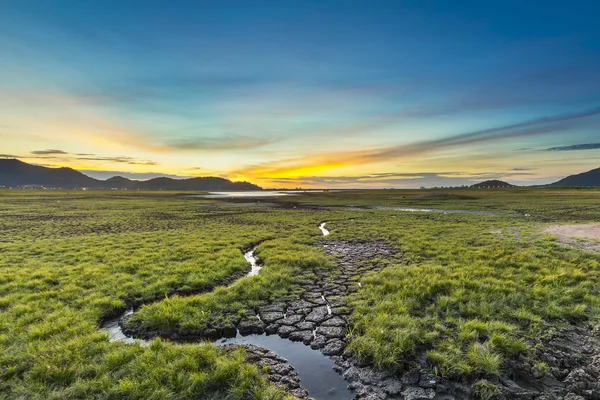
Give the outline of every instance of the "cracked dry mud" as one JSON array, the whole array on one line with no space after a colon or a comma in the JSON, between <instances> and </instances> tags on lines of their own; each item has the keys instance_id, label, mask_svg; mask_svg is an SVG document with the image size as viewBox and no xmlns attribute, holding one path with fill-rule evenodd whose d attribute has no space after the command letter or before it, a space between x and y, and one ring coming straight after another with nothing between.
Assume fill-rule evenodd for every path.
<instances>
[{"instance_id":1,"label":"cracked dry mud","mask_svg":"<svg viewBox=\"0 0 600 400\"><path fill-rule=\"evenodd\" d=\"M335 362L334 369L345 378L356 399L379 400L393 399L422 400L429 399L448 400L473 398L472 384L479 378L485 378L498 386L502 393L493 398L499 399L529 399L550 400L559 399L582 400L600 400L600 341L598 330L572 326L559 329L547 337L531 344L534 359L546 362L549 371L539 371L523 356L510 362L508 373L501 377L480 376L458 381L441 378L432 374L423 350L418 351L407 361L405 370L398 374L375 370L344 352L348 342L348 318L351 312L344 299L349 294L360 289L358 278L368 272L381 270L382 266L372 261L376 259L388 259L401 256L382 241L320 241L315 243L329 255L336 256L338 269L328 271L314 271L315 279L303 287L305 291L299 299L288 299L261 307L225 325L215 326L199 332L153 332L124 328L126 333L139 337L165 336L175 340L191 340L201 338L218 338L235 336L238 331L241 335L258 334L275 334L319 350ZM272 351L252 345L245 345L249 352L249 361L266 366L269 379L300 399L308 399L309 393L301 387L298 376L293 367Z\"/></svg>"}]
</instances>

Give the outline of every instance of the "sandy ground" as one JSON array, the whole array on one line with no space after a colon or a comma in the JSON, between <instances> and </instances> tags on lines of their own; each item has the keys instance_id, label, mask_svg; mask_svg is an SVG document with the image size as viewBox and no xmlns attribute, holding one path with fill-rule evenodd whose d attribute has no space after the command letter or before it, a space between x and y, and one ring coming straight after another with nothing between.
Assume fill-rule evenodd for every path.
<instances>
[{"instance_id":1,"label":"sandy ground","mask_svg":"<svg viewBox=\"0 0 600 400\"><path fill-rule=\"evenodd\" d=\"M543 232L551 235L563 240L581 239L585 239L600 240L600 224L582 224L578 225L556 225L548 228Z\"/></svg>"},{"instance_id":2,"label":"sandy ground","mask_svg":"<svg viewBox=\"0 0 600 400\"><path fill-rule=\"evenodd\" d=\"M549 227L543 232L557 238L559 242L564 243L567 247L576 248L596 252L600 252L600 224L580 224L576 225L557 225Z\"/></svg>"}]
</instances>

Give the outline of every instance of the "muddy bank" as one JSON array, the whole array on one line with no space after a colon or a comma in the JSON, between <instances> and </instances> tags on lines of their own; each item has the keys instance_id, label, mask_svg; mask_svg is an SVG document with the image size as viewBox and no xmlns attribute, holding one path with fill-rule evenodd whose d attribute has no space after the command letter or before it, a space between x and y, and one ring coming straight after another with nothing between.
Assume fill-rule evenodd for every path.
<instances>
[{"instance_id":1,"label":"muddy bank","mask_svg":"<svg viewBox=\"0 0 600 400\"><path fill-rule=\"evenodd\" d=\"M173 330L147 329L131 324L128 315L121 319L120 324L125 335L143 339L150 339L156 337L185 341L212 340L234 337L238 334L245 335L266 333L275 334L293 341L300 341L315 348L324 348L324 352L328 355L340 354L345 346L340 342L344 340L347 330L347 317L351 312L343 298L360 287L356 278L369 271L379 271L381 266L369 264L365 261L376 258L388 258L396 254L384 241L366 242L325 241L315 244L325 249L328 255L344 255L338 261L339 268L329 271L304 271L308 275L313 275L316 279L303 287L304 292L299 298L286 299L251 310L244 315L220 315L218 321L212 321L205 329Z\"/></svg>"},{"instance_id":2,"label":"muddy bank","mask_svg":"<svg viewBox=\"0 0 600 400\"><path fill-rule=\"evenodd\" d=\"M271 357L263 357L260 353L247 358L248 360L262 366L266 364L269 368L269 380L276 384L282 383L284 388L290 390L293 395L301 399L305 399L309 397L321 400L347 400L353 398L352 394L347 387L348 383L334 369L334 364L332 360L318 351L311 349L299 342L293 342L275 335L262 335L239 336L232 339L221 340L217 343L221 346L242 345L247 348L251 349L257 346L269 350L269 354L276 354L280 360L286 360L287 364L283 369L286 374L281 374L281 366L272 367ZM288 371L293 373L299 380L294 379L292 385L286 376Z\"/></svg>"},{"instance_id":3,"label":"muddy bank","mask_svg":"<svg viewBox=\"0 0 600 400\"><path fill-rule=\"evenodd\" d=\"M329 271L305 271L315 278L303 287L305 291L299 298L285 300L260 307L242 316L231 315L219 316L219 322L212 323L203 330L172 331L146 330L129 323L128 317L121 318L120 325L125 336L147 339L159 336L178 341L218 340L224 338L237 338L230 342L258 344L267 348L282 346L278 351L284 353L297 349L290 357L290 365L302 371L303 385L309 387L311 396L319 395L318 399L348 399L353 397L346 389L347 384L359 394L359 398L369 398L362 395L374 392L357 377L343 373L346 360L342 355L348 342L348 318L351 312L344 298L360 288L360 277L370 271L379 271L383 266L369 262L380 257L387 259L401 256L382 241L320 241L315 244L324 249L327 254L337 256L337 268ZM340 374L323 382L319 376L312 376L311 370L318 367L315 362L333 367ZM394 392L399 386L384 380L371 386L381 388L381 393ZM273 339L279 339L276 344L265 335L278 335ZM314 350L320 351L317 357L311 356ZM332 357L333 363L323 356ZM339 377L343 374L346 383ZM309 356L309 361L302 359Z\"/></svg>"},{"instance_id":4,"label":"muddy bank","mask_svg":"<svg viewBox=\"0 0 600 400\"><path fill-rule=\"evenodd\" d=\"M509 361L501 377L480 375L468 377L458 381L436 376L425 356L427 349L419 349L406 358L401 372L395 373L375 370L369 365L354 358L345 350L349 340L349 318L351 311L344 298L362 287L360 279L366 272L382 270L383 266L373 263L375 259L394 259L400 264L403 256L382 241L339 241L323 240L314 243L329 255L336 257L336 268L328 271L306 271L313 279L303 287L304 293L297 298L282 299L255 309L243 316L221 316L219 321L200 331L145 331L129 324L126 317L121 322L125 335L147 338L162 336L174 340L222 339L228 337L236 337L231 342L249 346L257 344L264 349L250 353L251 361L267 366L274 365L272 382L281 382L285 388L301 399L307 398L306 386L315 385L310 394L317 393L319 399L347 399L352 398L374 400L398 399L419 400L427 399L456 400L477 398L472 388L476 381L483 379L496 386L498 392L489 399L540 399L600 400L600 350L598 330L574 326L558 329L546 337L530 343L531 353ZM302 346L309 346L331 359L335 370L345 379L353 395L347 394L338 377L319 381L320 375L310 375L321 358L317 357L308 361L302 359L311 350ZM274 359L270 351L276 348L282 353L290 351L288 367L280 367L281 360ZM290 378L278 372L279 368L290 371ZM302 382L295 379L299 376L307 376Z\"/></svg>"},{"instance_id":5,"label":"muddy bank","mask_svg":"<svg viewBox=\"0 0 600 400\"><path fill-rule=\"evenodd\" d=\"M235 349L239 347L244 347L246 351L247 360L261 367L266 369L267 379L271 382L282 388L294 396L300 399L308 399L308 392L304 389L300 387L300 379L298 374L285 358L266 348L249 344L239 345L241 344L227 344L222 346L226 351ZM248 396L247 399L252 399L252 396Z\"/></svg>"},{"instance_id":6,"label":"muddy bank","mask_svg":"<svg viewBox=\"0 0 600 400\"><path fill-rule=\"evenodd\" d=\"M513 360L510 365L512 382L502 378L501 386L507 399L516 398L554 399L589 400L600 400L600 326L566 326L552 331L550 327L548 336L534 340L530 343L532 351L530 357L520 356L518 360ZM532 362L531 359L538 360L538 363Z\"/></svg>"}]
</instances>

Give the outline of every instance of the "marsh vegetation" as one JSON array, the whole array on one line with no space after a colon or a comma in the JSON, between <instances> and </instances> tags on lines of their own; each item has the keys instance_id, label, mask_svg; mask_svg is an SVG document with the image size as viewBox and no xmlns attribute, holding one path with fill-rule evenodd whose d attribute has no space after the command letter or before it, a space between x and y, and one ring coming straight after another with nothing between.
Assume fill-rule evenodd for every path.
<instances>
[{"instance_id":1,"label":"marsh vegetation","mask_svg":"<svg viewBox=\"0 0 600 400\"><path fill-rule=\"evenodd\" d=\"M294 301L306 295L307 285L339 269L336 256L315 245L316 241L383 242L402 257L372 257L357 263L366 267L355 288L343 297L348 306L345 355L362 364L399 376L417 360L424 357L431 375L468 383L480 398L493 398L499 390L497 377L509 376L515 362L526 363L544 375L551 373L535 347L535 339L569 326L597 326L600 315L600 254L573 246L568 247L543 231L550 225L600 221L600 190L501 189L495 190L393 191L334 191L268 199L281 207L266 207L251 200L243 207L216 199L195 198L186 193L43 191L1 191L0 199L0 398L57 399L74 398L121 399L282 399L290 396L267 379L266 371L253 362L243 347L229 349L207 344L173 342L175 338L232 323L266 305ZM138 309L127 323L150 332L164 332L146 346L111 341L99 328L102 323L130 307ZM492 214L405 212L368 206L486 211ZM256 276L245 276L251 268L243 254L252 247L263 268ZM324 239L318 227L325 221L329 235ZM310 203L310 209L288 205Z\"/></svg>"}]
</instances>

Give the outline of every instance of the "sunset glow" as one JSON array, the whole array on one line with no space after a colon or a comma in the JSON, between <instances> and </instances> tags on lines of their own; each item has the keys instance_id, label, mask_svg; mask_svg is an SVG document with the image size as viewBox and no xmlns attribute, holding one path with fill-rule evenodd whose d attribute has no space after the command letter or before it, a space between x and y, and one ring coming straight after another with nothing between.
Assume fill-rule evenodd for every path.
<instances>
[{"instance_id":1,"label":"sunset glow","mask_svg":"<svg viewBox=\"0 0 600 400\"><path fill-rule=\"evenodd\" d=\"M471 1L451 10L438 6L434 12L418 2L259 2L265 7L256 7L248 2L201 1L173 9L168 3L29 1L0 7L0 155L46 166L69 166L95 177L121 175L141 180L157 176L218 176L251 181L263 187L410 187L470 184L485 179L501 179L517 184L547 183L566 175L598 167L600 149L600 35L592 3L573 8L502 3L496 6Z\"/></svg>"}]
</instances>

